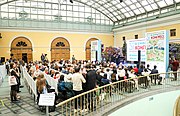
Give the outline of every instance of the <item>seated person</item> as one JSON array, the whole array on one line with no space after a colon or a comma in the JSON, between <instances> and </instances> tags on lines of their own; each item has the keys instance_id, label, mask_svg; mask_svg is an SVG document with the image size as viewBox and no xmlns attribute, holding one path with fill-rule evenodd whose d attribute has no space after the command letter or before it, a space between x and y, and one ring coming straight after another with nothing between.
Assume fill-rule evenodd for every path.
<instances>
[{"instance_id":1,"label":"seated person","mask_svg":"<svg viewBox=\"0 0 180 116\"><path fill-rule=\"evenodd\" d=\"M59 82L58 85L58 95L61 100L65 100L70 98L74 96L73 87L73 86L72 82L65 82L64 79L64 75L61 75L58 81Z\"/></svg>"},{"instance_id":2,"label":"seated person","mask_svg":"<svg viewBox=\"0 0 180 116\"><path fill-rule=\"evenodd\" d=\"M150 74L156 74L158 75L154 75L150 76L151 80L151 84L153 79L154 79L154 82L156 86L156 80L160 80L158 82L159 85L161 85L162 77L159 77L161 76L157 73L159 73L157 69L156 70L157 66L155 65L154 64L154 69L152 69Z\"/></svg>"},{"instance_id":3,"label":"seated person","mask_svg":"<svg viewBox=\"0 0 180 116\"><path fill-rule=\"evenodd\" d=\"M108 78L107 80L107 75L106 72L101 80L101 86L108 84L110 84L110 80Z\"/></svg>"}]
</instances>

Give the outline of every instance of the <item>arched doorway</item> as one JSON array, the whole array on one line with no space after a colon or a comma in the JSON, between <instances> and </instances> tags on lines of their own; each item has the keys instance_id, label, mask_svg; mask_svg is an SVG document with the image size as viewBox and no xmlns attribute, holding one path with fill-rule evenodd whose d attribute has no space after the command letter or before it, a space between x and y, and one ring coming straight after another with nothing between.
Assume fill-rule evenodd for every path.
<instances>
[{"instance_id":1,"label":"arched doorway","mask_svg":"<svg viewBox=\"0 0 180 116\"><path fill-rule=\"evenodd\" d=\"M33 61L32 52L32 44L29 39L28 39L24 37L18 37L14 39L11 44L11 58L19 60L24 60L24 62L27 62L25 63L32 61Z\"/></svg>"},{"instance_id":2,"label":"arched doorway","mask_svg":"<svg viewBox=\"0 0 180 116\"><path fill-rule=\"evenodd\" d=\"M86 43L86 60L90 60L91 58L91 41L97 40L99 39L93 38L89 39Z\"/></svg>"},{"instance_id":3,"label":"arched doorway","mask_svg":"<svg viewBox=\"0 0 180 116\"><path fill-rule=\"evenodd\" d=\"M60 37L59 37L55 39L54 39L51 44L51 61L56 60L61 60L61 59L65 60L69 60L70 58L70 45L68 41L64 38Z\"/></svg>"}]
</instances>

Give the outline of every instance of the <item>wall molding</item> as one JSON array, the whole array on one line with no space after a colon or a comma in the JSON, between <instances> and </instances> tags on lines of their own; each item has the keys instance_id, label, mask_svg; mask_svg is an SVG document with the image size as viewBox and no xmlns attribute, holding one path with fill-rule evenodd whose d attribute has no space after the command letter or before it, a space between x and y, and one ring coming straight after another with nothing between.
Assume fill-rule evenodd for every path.
<instances>
[{"instance_id":1,"label":"wall molding","mask_svg":"<svg viewBox=\"0 0 180 116\"><path fill-rule=\"evenodd\" d=\"M102 32L90 32L92 31L88 32L82 31L78 30L80 31L71 30L67 31L68 30L62 31L64 30L58 31L60 30L47 30L33 29L19 28L14 28L4 27L6 28L0 27L0 31L1 30L0 32L7 32L7 31L10 32L46 32L44 33L48 32L52 33L67 34L89 34L104 35L113 35L113 32L108 32L107 33L105 32L100 33Z\"/></svg>"}]
</instances>

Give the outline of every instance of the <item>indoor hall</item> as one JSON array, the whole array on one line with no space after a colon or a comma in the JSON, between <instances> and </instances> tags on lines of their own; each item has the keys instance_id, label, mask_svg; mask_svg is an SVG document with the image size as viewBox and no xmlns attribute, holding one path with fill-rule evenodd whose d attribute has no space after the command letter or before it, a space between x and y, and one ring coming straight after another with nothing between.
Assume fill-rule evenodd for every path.
<instances>
[{"instance_id":1,"label":"indoor hall","mask_svg":"<svg viewBox=\"0 0 180 116\"><path fill-rule=\"evenodd\" d=\"M145 114L149 116L153 115L162 116L178 115L179 94L178 93L179 86L180 36L180 0L86 0L0 0L0 95L0 115L49 115L53 116L58 115L110 115L114 116L122 114L126 116L136 115L140 116ZM59 95L63 98L53 104L55 107L49 107L49 113L46 113L47 109L43 105L39 105L39 98L42 93L39 89L38 81L43 81L46 85L48 93L53 93ZM82 89L83 93L79 95L74 89L74 85L72 75L76 74L77 67L81 69L79 72L83 75L86 85L82 80ZM73 92L67 91L63 92L58 88L61 82L72 83L71 88ZM12 68L18 76L15 82L16 87L10 84L11 77L17 77L11 71ZM146 104L142 111L137 109L130 114L128 109L140 106ZM159 72L146 71L148 63L150 65L149 69L153 70L155 65ZM91 69L95 71L94 77L88 73ZM164 106L164 110L156 110L155 106L160 107ZM164 95L170 97L167 102L163 97ZM121 69L126 70L125 76ZM98 78L93 80L95 76L103 78ZM153 112L148 112L150 107ZM43 79L40 78L42 73ZM49 92L52 88L53 92ZM11 99L13 96L15 100Z\"/></svg>"}]
</instances>

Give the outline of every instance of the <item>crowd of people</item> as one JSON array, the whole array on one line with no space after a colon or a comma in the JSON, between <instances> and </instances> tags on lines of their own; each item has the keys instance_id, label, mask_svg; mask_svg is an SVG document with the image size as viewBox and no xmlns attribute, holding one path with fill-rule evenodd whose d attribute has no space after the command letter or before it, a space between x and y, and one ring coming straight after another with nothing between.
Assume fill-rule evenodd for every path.
<instances>
[{"instance_id":1,"label":"crowd of people","mask_svg":"<svg viewBox=\"0 0 180 116\"><path fill-rule=\"evenodd\" d=\"M134 85L134 89L138 91L139 89L139 84L144 83L146 89L153 81L156 85L156 82L161 85L162 78L159 76L155 78L151 77L149 77L149 74L156 74L158 73L157 66L154 66L154 69L150 69L148 64L145 68L142 64L138 69L135 65L134 67L130 66L126 67L121 64L117 67L116 63L108 63L104 62L102 63L96 62L82 61L78 61L76 60L72 62L68 61L60 60L62 61L44 62L31 62L27 67L27 69L30 75L37 83L37 85L38 95L42 93L46 93L50 87L43 75L42 71L43 72L51 76L51 78L52 78L58 82L58 94L57 96L60 101L63 101L69 98L82 93L88 91L97 87L112 83L117 81L124 80L131 78L133 78L130 85ZM137 77L140 76L146 76L146 78L138 79ZM123 86L128 85L125 82Z\"/></svg>"},{"instance_id":2,"label":"crowd of people","mask_svg":"<svg viewBox=\"0 0 180 116\"><path fill-rule=\"evenodd\" d=\"M73 60L73 62L62 60L58 61L54 61L50 62L46 61L41 61L31 62L26 65L25 64L28 74L33 78L36 83L37 87L37 96L38 94L37 102L38 104L40 94L44 94L53 91L51 85L49 85L44 75L44 74L51 75L49 76L58 82L58 92L56 96L56 99L58 99L57 103L65 100L69 98L80 94L98 87L118 81L123 80L131 79L132 77L132 80L128 82L124 81L122 85L118 87L121 92L124 87L125 87L125 91L127 91L127 86L131 86L134 88L127 92L131 92L134 90L138 91L139 89L139 85L144 84L144 88L150 87L151 83L157 84L155 83L157 82L160 86L162 79L159 75L155 77L149 76L151 74L158 74L157 65L156 67L155 65L153 69L148 68L150 67L149 65L145 66L144 65L140 65L140 67L134 66L135 67L129 66L127 67L120 63L117 67L117 63L103 62L92 62L84 60ZM17 61L13 62L13 61L9 64L11 69L7 71L10 75L16 77L18 84L16 85L12 85L11 87L11 91L10 95L12 101L17 101L18 97L17 93L20 92L19 89L21 84L20 81L20 71L19 62ZM179 61L175 60L172 64L175 68L177 69L173 68L175 70L172 71L177 71L178 67L180 66L175 63L176 65L173 65L174 62L178 62ZM174 80L177 80L177 72L174 76ZM145 78L136 78L139 76L145 76ZM78 105L75 105L75 109L78 109ZM75 104L78 104L77 101L75 101Z\"/></svg>"}]
</instances>

